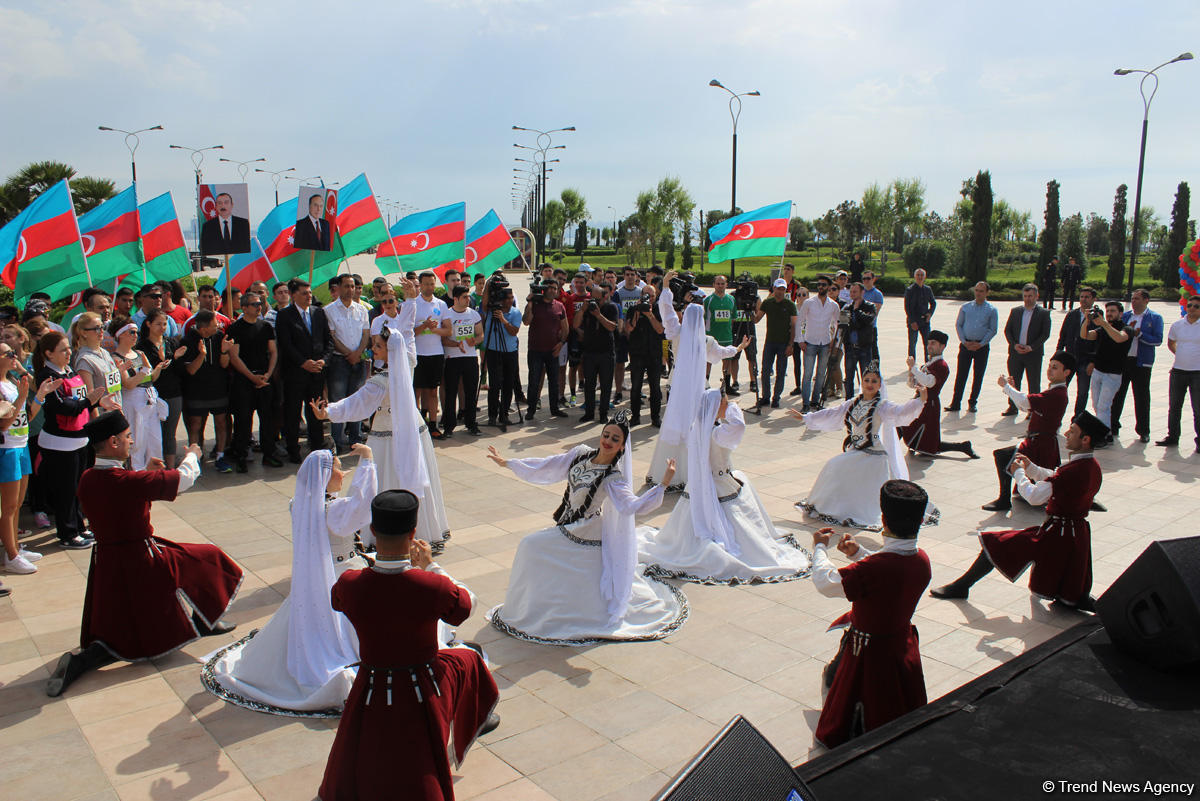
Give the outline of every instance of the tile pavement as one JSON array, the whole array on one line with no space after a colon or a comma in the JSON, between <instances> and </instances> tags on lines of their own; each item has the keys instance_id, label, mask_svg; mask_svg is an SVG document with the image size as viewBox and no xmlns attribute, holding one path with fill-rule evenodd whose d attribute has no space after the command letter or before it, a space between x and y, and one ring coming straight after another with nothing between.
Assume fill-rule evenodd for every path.
<instances>
[{"instance_id":1,"label":"tile pavement","mask_svg":"<svg viewBox=\"0 0 1200 801\"><path fill-rule=\"evenodd\" d=\"M847 605L819 596L808 582L732 588L686 585L692 618L666 641L553 649L506 638L483 624L482 610L501 601L520 536L545 524L562 488L527 486L483 459L489 443L512 455L546 455L595 436L595 427L542 419L480 440L460 438L437 446L453 539L441 563L478 593L480 608L459 632L486 645L502 692L502 726L473 749L456 782L458 799L595 801L646 800L735 713L745 714L791 759L802 762L814 749L812 734L820 707L819 671L838 643L824 628ZM47 699L42 686L59 653L75 644L89 554L56 549L44 531L31 538L30 547L46 546L39 574L4 577L15 593L0 602L0 782L5 798L62 801L205 799L235 801L313 799L335 724L267 716L225 705L201 689L199 659L229 639L200 641L153 663L113 666L81 678L62 699ZM265 622L288 592L291 554L288 504L294 485L294 471L253 469L248 476L220 476L211 471L176 503L156 505L153 522L163 537L220 544L246 569L246 580L228 617L244 631ZM1152 539L1188 535L1200 457L1127 440L1098 456L1105 471L1102 499L1111 511L1093 517L1096 589L1101 592ZM1076 622L993 575L964 604L922 600L917 615L929 696L936 698ZM1003 345L994 349L979 415L946 415L946 437L972 439L983 460L910 460L910 469L942 511L942 523L921 533L938 584L957 575L978 550L970 531L1005 521L978 508L996 493L989 449L1015 441L1022 421L998 416L1004 400L994 382L1003 365ZM840 443L839 435L805 433L776 409L753 417L736 463L749 474L777 524L806 542L811 527L792 507ZM898 299L889 297L881 321L887 380L899 396L905 344ZM1163 350L1154 373L1154 437L1163 435L1168 354ZM636 462L644 470L653 428L635 429ZM1035 523L1040 513L1020 505L1010 517L1015 526ZM943 302L936 321L949 330L957 304ZM643 521L661 524L673 503Z\"/></svg>"}]
</instances>

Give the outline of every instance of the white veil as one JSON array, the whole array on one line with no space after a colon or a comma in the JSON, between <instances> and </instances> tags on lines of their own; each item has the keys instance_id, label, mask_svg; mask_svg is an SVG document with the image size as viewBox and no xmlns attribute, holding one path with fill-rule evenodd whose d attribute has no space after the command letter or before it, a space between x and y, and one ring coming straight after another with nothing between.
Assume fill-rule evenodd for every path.
<instances>
[{"instance_id":1,"label":"white veil","mask_svg":"<svg viewBox=\"0 0 1200 801\"><path fill-rule=\"evenodd\" d=\"M904 453L896 427L889 414L886 422L879 420L880 429L879 436L890 465L891 476L895 479L908 480L909 474ZM881 383L880 388L881 403L889 403L887 387L880 374Z\"/></svg>"},{"instance_id":2,"label":"white veil","mask_svg":"<svg viewBox=\"0 0 1200 801\"><path fill-rule=\"evenodd\" d=\"M716 543L732 556L738 556L740 551L729 522L722 510L709 463L711 443L715 419L721 404L721 391L717 389L706 389L699 400L699 411L688 434L688 480L687 487L695 536Z\"/></svg>"},{"instance_id":3,"label":"white veil","mask_svg":"<svg viewBox=\"0 0 1200 801\"><path fill-rule=\"evenodd\" d=\"M611 623L617 622L625 616L632 591L633 578L637 565L637 538L634 515L619 512L611 501L606 499L609 508L602 513L602 562L601 595L606 600ZM633 443L626 416L622 425L626 432L625 444L619 467L622 481L629 483L633 474L632 459ZM618 413L616 420L629 413L623 411Z\"/></svg>"},{"instance_id":4,"label":"white veil","mask_svg":"<svg viewBox=\"0 0 1200 801\"><path fill-rule=\"evenodd\" d=\"M420 499L424 499L424 489L430 483L420 440L419 433L422 422L419 415L411 378L408 349L405 337L393 329L387 340L389 366L388 381L392 433L389 446L392 450L392 461L399 488L409 490Z\"/></svg>"},{"instance_id":5,"label":"white veil","mask_svg":"<svg viewBox=\"0 0 1200 801\"><path fill-rule=\"evenodd\" d=\"M293 553L287 657L288 672L300 685L308 687L321 687L339 670L360 660L357 651L348 645L358 641L348 618L332 609L329 595L335 579L326 521L325 498L334 458L328 449L310 452L297 474L296 491L291 508Z\"/></svg>"},{"instance_id":6,"label":"white veil","mask_svg":"<svg viewBox=\"0 0 1200 801\"><path fill-rule=\"evenodd\" d=\"M703 308L697 304L689 303L685 310L675 358L674 371L671 382L671 391L658 439L665 444L676 444L684 441L695 419L705 385L706 357L706 337L703 320Z\"/></svg>"}]
</instances>

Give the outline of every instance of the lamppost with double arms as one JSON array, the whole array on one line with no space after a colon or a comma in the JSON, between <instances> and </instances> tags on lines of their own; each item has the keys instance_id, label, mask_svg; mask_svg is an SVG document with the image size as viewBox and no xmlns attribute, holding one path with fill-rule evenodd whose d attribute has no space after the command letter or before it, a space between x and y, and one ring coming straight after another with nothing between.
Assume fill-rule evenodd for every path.
<instances>
[{"instance_id":1,"label":"lamppost with double arms","mask_svg":"<svg viewBox=\"0 0 1200 801\"><path fill-rule=\"evenodd\" d=\"M98 126L99 131L115 132L125 134L125 144L131 155L131 165L132 179L135 184L137 182L135 153L140 141L139 134L151 131L164 130L162 125L157 125L149 128L132 131L127 131L104 126Z\"/></svg>"},{"instance_id":2,"label":"lamppost with double arms","mask_svg":"<svg viewBox=\"0 0 1200 801\"><path fill-rule=\"evenodd\" d=\"M279 206L279 185L281 180L285 177L287 173L295 172L296 168L292 167L284 170L272 171L265 170L261 168L255 168L255 172L270 175L273 182L275 191L275 205Z\"/></svg>"},{"instance_id":3,"label":"lamppost with double arms","mask_svg":"<svg viewBox=\"0 0 1200 801\"><path fill-rule=\"evenodd\" d=\"M536 133L536 147L531 147L514 143L514 147L535 150L539 155L542 169L541 180L541 187L537 225L538 248L540 249L545 239L545 232L544 217L546 197L546 180L545 155L548 150L565 149L565 145L552 146L552 135L561 132L576 131L575 126L571 126L544 131L513 125L511 130Z\"/></svg>"},{"instance_id":4,"label":"lamppost with double arms","mask_svg":"<svg viewBox=\"0 0 1200 801\"><path fill-rule=\"evenodd\" d=\"M731 203L730 216L736 214L737 137L737 127L742 107L741 98L747 96L761 96L758 90L747 92L735 93L715 78L710 81L709 85L726 91L730 95L729 106L733 126L732 137ZM730 259L730 278L734 278L736 260Z\"/></svg>"}]
</instances>

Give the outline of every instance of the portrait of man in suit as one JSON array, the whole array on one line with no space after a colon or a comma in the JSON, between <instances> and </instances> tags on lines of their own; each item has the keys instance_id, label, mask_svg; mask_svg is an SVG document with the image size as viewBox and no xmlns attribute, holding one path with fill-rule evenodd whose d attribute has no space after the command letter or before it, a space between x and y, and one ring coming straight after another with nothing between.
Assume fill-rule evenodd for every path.
<instances>
[{"instance_id":1,"label":"portrait of man in suit","mask_svg":"<svg viewBox=\"0 0 1200 801\"><path fill-rule=\"evenodd\" d=\"M216 216L205 221L201 229L200 245L202 254L207 256L243 253L249 253L251 248L250 225L247 217L235 215L235 200L230 192L222 191L214 197Z\"/></svg>"},{"instance_id":2,"label":"portrait of man in suit","mask_svg":"<svg viewBox=\"0 0 1200 801\"><path fill-rule=\"evenodd\" d=\"M296 221L293 242L295 248L301 250L308 250L327 251L331 250L331 233L329 221L324 217L325 207L325 195L324 191L309 192L306 202L308 213Z\"/></svg>"}]
</instances>

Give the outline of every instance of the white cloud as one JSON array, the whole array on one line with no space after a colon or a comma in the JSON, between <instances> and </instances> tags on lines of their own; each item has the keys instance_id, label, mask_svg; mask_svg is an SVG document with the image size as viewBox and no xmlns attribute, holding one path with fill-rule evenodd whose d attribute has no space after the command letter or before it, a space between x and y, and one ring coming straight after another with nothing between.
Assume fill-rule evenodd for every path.
<instances>
[{"instance_id":1,"label":"white cloud","mask_svg":"<svg viewBox=\"0 0 1200 801\"><path fill-rule=\"evenodd\" d=\"M0 7L0 30L4 31L5 45L0 50L0 83L6 88L22 88L27 84L47 79L69 77L72 73L72 64L62 31L47 20L17 9Z\"/></svg>"}]
</instances>

